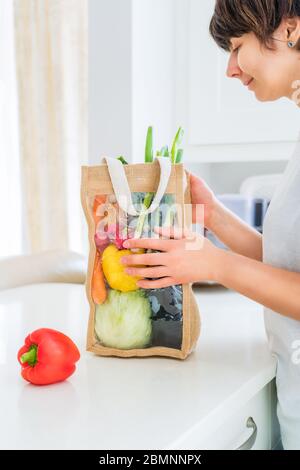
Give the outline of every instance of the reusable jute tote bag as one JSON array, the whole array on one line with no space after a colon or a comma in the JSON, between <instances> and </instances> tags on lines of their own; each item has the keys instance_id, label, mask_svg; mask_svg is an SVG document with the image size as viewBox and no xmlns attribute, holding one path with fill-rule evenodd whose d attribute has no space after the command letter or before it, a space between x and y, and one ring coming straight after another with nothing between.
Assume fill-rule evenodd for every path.
<instances>
[{"instance_id":1,"label":"reusable jute tote bag","mask_svg":"<svg viewBox=\"0 0 300 470\"><path fill-rule=\"evenodd\" d=\"M156 157L152 163L132 164L124 164L118 159L103 157L99 166L82 166L81 199L88 227L90 249L86 282L86 291L90 309L87 338L87 350L102 356L134 357L163 356L184 359L193 351L200 333L200 318L197 303L190 284L177 285L158 289L143 289L136 286L137 278L126 273L120 259L131 251L125 250L122 244L125 239L133 237L151 238L159 235L152 231L154 226L171 226L191 228L191 202L189 178L182 164L172 164L168 157ZM139 253L146 251L141 249L135 249Z\"/></svg>"}]
</instances>

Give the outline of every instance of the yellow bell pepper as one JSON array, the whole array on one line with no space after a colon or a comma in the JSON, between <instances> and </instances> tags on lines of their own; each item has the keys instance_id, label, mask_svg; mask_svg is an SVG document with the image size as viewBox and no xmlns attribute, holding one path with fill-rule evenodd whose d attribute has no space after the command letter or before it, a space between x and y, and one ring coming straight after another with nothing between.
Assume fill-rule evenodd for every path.
<instances>
[{"instance_id":1,"label":"yellow bell pepper","mask_svg":"<svg viewBox=\"0 0 300 470\"><path fill-rule=\"evenodd\" d=\"M132 253L130 250L124 250L126 249L118 250L114 244L110 244L103 252L102 257L102 266L103 272L108 283L111 288L124 292L134 291L138 289L137 282L142 277L138 276L134 276L130 275L125 272L126 266L121 263L121 258ZM145 250L141 249L138 253L144 253Z\"/></svg>"}]
</instances>

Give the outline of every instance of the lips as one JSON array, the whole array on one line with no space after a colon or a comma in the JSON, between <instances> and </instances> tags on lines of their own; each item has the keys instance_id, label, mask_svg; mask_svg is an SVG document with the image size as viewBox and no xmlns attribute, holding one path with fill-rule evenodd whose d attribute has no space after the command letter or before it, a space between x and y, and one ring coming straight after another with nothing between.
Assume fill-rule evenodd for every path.
<instances>
[{"instance_id":1,"label":"lips","mask_svg":"<svg viewBox=\"0 0 300 470\"><path fill-rule=\"evenodd\" d=\"M254 79L255 78L252 78L247 82L246 81L245 86L249 86L250 82L251 84Z\"/></svg>"}]
</instances>

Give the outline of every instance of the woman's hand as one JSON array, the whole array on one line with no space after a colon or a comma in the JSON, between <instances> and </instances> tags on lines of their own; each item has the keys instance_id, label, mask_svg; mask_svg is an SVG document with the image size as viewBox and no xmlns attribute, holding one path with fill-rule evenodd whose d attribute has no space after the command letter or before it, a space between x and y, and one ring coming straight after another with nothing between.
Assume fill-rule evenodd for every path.
<instances>
[{"instance_id":1,"label":"woman's hand","mask_svg":"<svg viewBox=\"0 0 300 470\"><path fill-rule=\"evenodd\" d=\"M192 221L194 224L199 223L204 224L205 228L212 229L213 218L214 212L219 203L216 197L213 192L205 182L205 181L189 172L190 180L191 198L193 207L192 208ZM203 210L199 210L197 215L196 209L196 205L204 205L204 220L197 220L203 217Z\"/></svg>"},{"instance_id":2,"label":"woman's hand","mask_svg":"<svg viewBox=\"0 0 300 470\"><path fill-rule=\"evenodd\" d=\"M173 285L205 280L215 280L218 264L218 254L220 250L213 245L209 240L195 233L186 230L183 234L181 229L159 228L153 229L159 234L170 239L147 238L141 239L129 239L124 244L124 248L140 248L158 250L162 253L133 254L122 258L122 263L129 266L126 270L127 274L140 276L143 278L160 278L162 279L148 280L141 279L138 283L138 286L146 289L167 287ZM146 267L138 267L138 265L146 265Z\"/></svg>"}]
</instances>

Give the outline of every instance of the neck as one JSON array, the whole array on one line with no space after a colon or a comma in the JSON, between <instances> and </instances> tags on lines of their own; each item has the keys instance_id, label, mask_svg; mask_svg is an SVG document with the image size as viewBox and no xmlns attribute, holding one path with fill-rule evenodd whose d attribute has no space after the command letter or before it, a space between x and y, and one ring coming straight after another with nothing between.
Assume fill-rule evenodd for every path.
<instances>
[{"instance_id":1,"label":"neck","mask_svg":"<svg viewBox=\"0 0 300 470\"><path fill-rule=\"evenodd\" d=\"M299 108L300 106L300 57L297 57L295 64L295 66L292 74L291 75L289 83L290 83L289 88L288 98L292 100Z\"/></svg>"}]
</instances>

